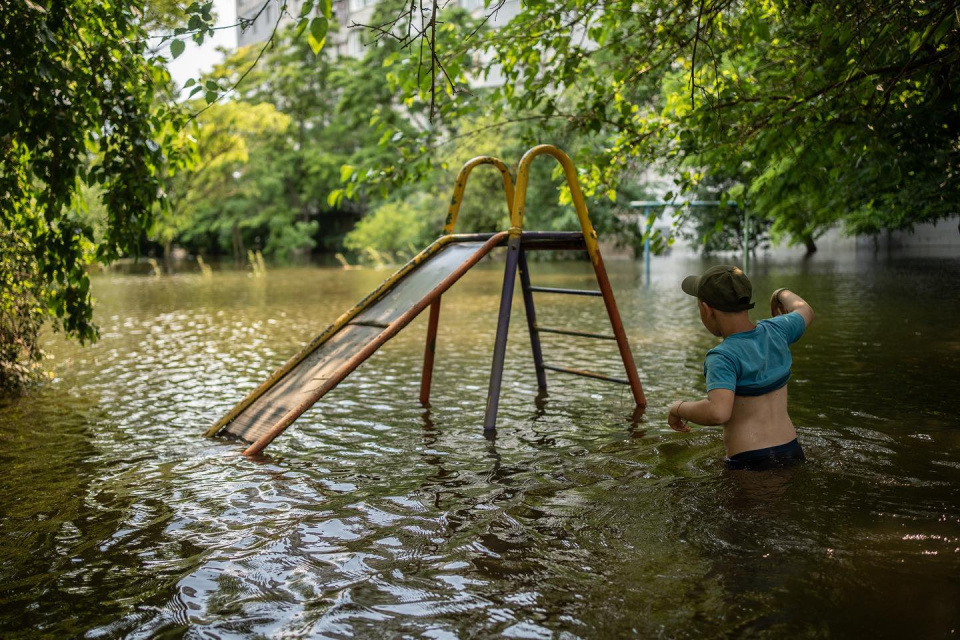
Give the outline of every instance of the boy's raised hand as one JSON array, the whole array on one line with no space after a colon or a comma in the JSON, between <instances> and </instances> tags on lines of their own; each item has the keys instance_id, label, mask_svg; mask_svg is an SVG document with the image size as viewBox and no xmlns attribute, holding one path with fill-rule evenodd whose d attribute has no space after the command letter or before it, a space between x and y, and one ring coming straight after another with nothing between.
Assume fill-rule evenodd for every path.
<instances>
[{"instance_id":1,"label":"boy's raised hand","mask_svg":"<svg viewBox=\"0 0 960 640\"><path fill-rule=\"evenodd\" d=\"M680 432L690 432L690 428L684 420L682 420L676 412L678 405L683 401L675 401L670 407L668 411L668 425L673 429Z\"/></svg>"}]
</instances>

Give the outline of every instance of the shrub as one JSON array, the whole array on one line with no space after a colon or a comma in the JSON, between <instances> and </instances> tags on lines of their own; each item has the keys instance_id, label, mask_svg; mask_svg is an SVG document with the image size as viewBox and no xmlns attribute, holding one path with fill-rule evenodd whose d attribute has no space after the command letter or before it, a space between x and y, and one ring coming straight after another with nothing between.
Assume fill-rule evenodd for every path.
<instances>
[{"instance_id":1,"label":"shrub","mask_svg":"<svg viewBox=\"0 0 960 640\"><path fill-rule=\"evenodd\" d=\"M39 270L30 245L25 237L9 230L0 228L0 394L7 395L19 392L32 382L38 379L42 371L40 363L43 357L39 344L39 333L46 315L46 311L40 301Z\"/></svg>"}]
</instances>

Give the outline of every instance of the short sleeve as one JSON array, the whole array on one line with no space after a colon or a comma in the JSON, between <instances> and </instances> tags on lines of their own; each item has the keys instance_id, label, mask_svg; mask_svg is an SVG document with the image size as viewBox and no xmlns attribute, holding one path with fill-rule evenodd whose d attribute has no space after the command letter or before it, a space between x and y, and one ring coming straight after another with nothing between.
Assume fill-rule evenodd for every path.
<instances>
[{"instance_id":1,"label":"short sleeve","mask_svg":"<svg viewBox=\"0 0 960 640\"><path fill-rule=\"evenodd\" d=\"M704 372L706 379L706 389L708 392L715 389L723 389L736 390L737 382L737 372L735 363L729 358L719 353L712 352L708 352L704 362Z\"/></svg>"},{"instance_id":2,"label":"short sleeve","mask_svg":"<svg viewBox=\"0 0 960 640\"><path fill-rule=\"evenodd\" d=\"M806 325L803 316L796 312L791 312L766 320L783 335L789 345L797 341L805 333Z\"/></svg>"}]
</instances>

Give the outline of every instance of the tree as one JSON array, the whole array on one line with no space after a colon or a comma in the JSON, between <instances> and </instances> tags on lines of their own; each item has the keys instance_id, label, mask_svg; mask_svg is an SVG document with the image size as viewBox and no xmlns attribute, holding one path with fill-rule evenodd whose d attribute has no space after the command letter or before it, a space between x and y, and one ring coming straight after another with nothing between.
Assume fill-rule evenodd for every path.
<instances>
[{"instance_id":1,"label":"tree","mask_svg":"<svg viewBox=\"0 0 960 640\"><path fill-rule=\"evenodd\" d=\"M25 344L36 340L36 308L42 308L67 335L85 342L96 338L86 266L94 260L106 263L137 250L151 224L152 210L160 192L162 166L178 166L178 157L163 155L180 117L176 111L158 104L157 95L170 78L159 62L144 56L146 37L134 6L94 0L56 2L47 7L28 0L5 4L0 17L0 233L3 237L5 259L0 269L2 281L16 273L31 298L29 321L18 325L24 330L18 339ZM96 186L102 196L104 217L98 238L92 227L80 214L79 185ZM18 299L4 295L1 312L17 316Z\"/></svg>"},{"instance_id":2,"label":"tree","mask_svg":"<svg viewBox=\"0 0 960 640\"><path fill-rule=\"evenodd\" d=\"M310 44L297 37L294 28L279 33L274 47L265 54L259 66L245 77L238 98L253 105L269 104L288 117L292 123L287 144L277 147L278 154L270 175L282 187L277 199L303 232L310 231L300 244L301 249L318 244L327 249L338 247L344 232L358 217L356 209L329 204L328 195L338 187L343 165L350 165L351 157L360 149L376 147L376 140L367 122L374 99L369 94L363 104L364 116L361 122L346 122L341 104L344 87L353 77L355 60L343 59L332 62L327 51L315 52ZM233 81L248 68L253 51L245 48L229 58L212 73L218 81ZM288 247L295 238L290 232L294 225L277 226L287 238L276 247Z\"/></svg>"},{"instance_id":3,"label":"tree","mask_svg":"<svg viewBox=\"0 0 960 640\"><path fill-rule=\"evenodd\" d=\"M45 314L37 274L38 268L27 239L12 229L0 228L0 391L6 393L20 390L24 385L37 377L43 354L38 343L38 336Z\"/></svg>"},{"instance_id":4,"label":"tree","mask_svg":"<svg viewBox=\"0 0 960 640\"><path fill-rule=\"evenodd\" d=\"M506 82L491 95L460 93L442 99L435 127L496 106L499 122L534 122L544 133L602 137L605 143L595 152L584 152L577 160L591 168L583 178L602 194L626 173L655 163L676 176L680 191L694 192L705 177L714 174L733 179L750 203L751 211L772 221L772 230L809 245L826 227L840 220L854 233L903 228L956 213L960 208L960 21L957 3L889 0L829 4L780 0L650 0L638 3L609 0L530 0L507 26L486 34L478 44L429 42L441 60L470 50L488 52L487 73L500 73ZM415 46L400 69L412 76ZM431 145L430 136L422 136L410 145Z\"/></svg>"},{"instance_id":5,"label":"tree","mask_svg":"<svg viewBox=\"0 0 960 640\"><path fill-rule=\"evenodd\" d=\"M276 213L278 189L272 173L276 165L277 145L283 145L290 127L290 119L268 104L251 105L243 102L232 101L213 105L205 111L181 133L192 140L196 155L189 168L175 174L168 183L170 205L158 218L152 236L163 243L165 256L169 257L171 244L178 239L192 241L198 246L205 247L207 237L213 240L215 249L229 249L237 263L245 259L247 249L243 231L259 228ZM283 222L292 223L288 216ZM258 159L251 163L251 155Z\"/></svg>"},{"instance_id":6,"label":"tree","mask_svg":"<svg viewBox=\"0 0 960 640\"><path fill-rule=\"evenodd\" d=\"M350 170L353 156L377 149L377 133L368 123L372 106L377 98L368 94L348 107L344 97L364 74L357 61L345 58L332 63L324 51L317 52L291 28L277 33L272 46L263 52L252 46L233 51L198 86L238 86L232 97L202 109L190 134L197 142L196 164L170 181L171 202L179 203L155 230L154 238L169 248L175 241L196 251L231 251L241 257L252 243L278 260L305 253L318 245L325 249L339 249L343 234L354 224L362 209L352 202L329 198ZM242 160L234 157L229 171L224 174L222 156L226 139L230 151L242 151ZM229 185L229 195L209 183L215 174L217 186Z\"/></svg>"},{"instance_id":7,"label":"tree","mask_svg":"<svg viewBox=\"0 0 960 640\"><path fill-rule=\"evenodd\" d=\"M256 48L243 48L233 53L196 86L238 86L231 96L202 111L189 131L198 144L195 166L169 181L170 212L155 229L154 238L168 249L176 242L196 251L224 248L243 256L242 248L258 238L265 253L281 258L318 246L327 250L340 249L344 235L367 210L385 201L393 208L393 215L378 219L385 224L404 208L399 204L411 191L379 191L360 178L357 167L366 175L388 175L405 170L403 146L377 145L386 132L392 140L413 139L429 124L424 103L400 101L400 89L383 80L400 50L395 41L373 43L362 60L347 58L332 60L324 51L316 52L291 29L277 33L272 46L262 52ZM229 191L205 188L220 151L199 133L206 125L222 131L223 118L230 113L232 138L250 153L216 184L230 185ZM287 119L290 127L261 129L239 125L236 116L263 107ZM427 170L432 181L420 186L446 200L454 177ZM365 225L383 240L370 245L385 251L391 240L371 221ZM446 215L443 202L434 212L423 212L419 219ZM440 223L422 231L431 239L439 231ZM406 230L421 238L418 225ZM402 243L404 252L411 240Z\"/></svg>"},{"instance_id":8,"label":"tree","mask_svg":"<svg viewBox=\"0 0 960 640\"><path fill-rule=\"evenodd\" d=\"M167 0L121 3L104 0L65 0L43 4L38 0L4 2L0 17L0 243L4 256L0 263L0 281L6 284L0 303L0 366L4 373L31 370L36 353L38 309L68 336L86 342L97 339L87 268L94 261L105 265L122 256L139 254L159 212L166 210L165 189L192 157L191 143L180 132L195 116L174 103L164 55L179 56L188 37L200 44L214 30L213 0L183 4ZM303 1L296 22L299 34L309 28L308 42L315 53L322 48L332 11L331 1ZM222 100L234 88L211 82L200 86L191 80L194 93L201 90L208 107ZM85 195L98 201L85 203Z\"/></svg>"}]
</instances>

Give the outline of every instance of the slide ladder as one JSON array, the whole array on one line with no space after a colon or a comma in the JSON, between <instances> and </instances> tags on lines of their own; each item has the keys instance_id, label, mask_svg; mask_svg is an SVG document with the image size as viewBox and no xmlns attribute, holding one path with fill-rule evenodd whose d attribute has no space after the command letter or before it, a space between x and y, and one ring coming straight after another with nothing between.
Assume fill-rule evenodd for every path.
<instances>
[{"instance_id":1,"label":"slide ladder","mask_svg":"<svg viewBox=\"0 0 960 640\"><path fill-rule=\"evenodd\" d=\"M646 404L638 375L603 262L571 159L553 145L540 145L528 151L519 162L516 189L507 166L496 158L483 156L470 160L459 172L442 236L395 273L297 353L210 428L206 435L229 435L249 443L243 454L256 455L300 416L424 310L430 308L420 394L421 403L428 404L429 400L442 294L493 249L506 246L507 254L484 422L484 429L495 429L515 280L519 274L539 389L546 390L546 370L629 385L638 408ZM581 232L522 231L526 192L531 161L540 154L553 155L563 167L581 227ZM484 234L453 234L453 230L471 170L486 163L496 167L502 176L512 226L506 231ZM588 371L544 364L539 334L544 333L616 341L627 374L625 379ZM612 335L537 326L533 293L557 295L588 295L602 298L611 323ZM598 282L598 290L561 289L531 286L526 255L527 250L585 250L589 256Z\"/></svg>"}]
</instances>

